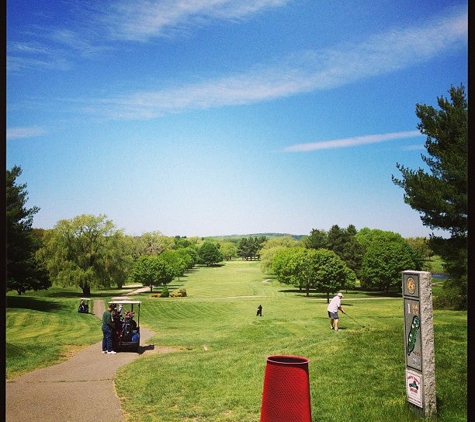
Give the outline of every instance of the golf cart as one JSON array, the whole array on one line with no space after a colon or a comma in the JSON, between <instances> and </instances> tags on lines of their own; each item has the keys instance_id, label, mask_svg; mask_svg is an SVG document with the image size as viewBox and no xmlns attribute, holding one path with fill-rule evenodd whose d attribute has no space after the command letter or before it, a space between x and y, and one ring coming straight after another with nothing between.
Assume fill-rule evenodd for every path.
<instances>
[{"instance_id":1,"label":"golf cart","mask_svg":"<svg viewBox=\"0 0 475 422\"><path fill-rule=\"evenodd\" d=\"M113 334L113 350L118 351L133 351L138 352L140 345L140 327L139 323L140 315L140 309L141 301L125 299L120 298L109 301L109 304L113 306L113 319L115 326Z\"/></svg>"},{"instance_id":2,"label":"golf cart","mask_svg":"<svg viewBox=\"0 0 475 422\"><path fill-rule=\"evenodd\" d=\"M89 313L89 301L92 299L88 298L80 298L80 303L78 309L78 313Z\"/></svg>"}]
</instances>

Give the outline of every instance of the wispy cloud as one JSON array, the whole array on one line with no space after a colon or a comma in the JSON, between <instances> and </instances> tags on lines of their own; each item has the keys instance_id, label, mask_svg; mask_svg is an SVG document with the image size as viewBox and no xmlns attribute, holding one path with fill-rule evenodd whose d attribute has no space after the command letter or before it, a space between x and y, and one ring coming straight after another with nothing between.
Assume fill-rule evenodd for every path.
<instances>
[{"instance_id":1,"label":"wispy cloud","mask_svg":"<svg viewBox=\"0 0 475 422\"><path fill-rule=\"evenodd\" d=\"M421 135L419 131L403 131L405 132L400 132L381 134L360 136L348 138L308 143L295 144L284 148L284 152L306 152L318 150L353 147L361 145L378 143L395 140L409 138L413 138Z\"/></svg>"},{"instance_id":2,"label":"wispy cloud","mask_svg":"<svg viewBox=\"0 0 475 422\"><path fill-rule=\"evenodd\" d=\"M145 42L154 37L170 37L179 32L186 31L197 26L205 26L217 21L240 20L271 8L282 6L295 0L256 0L252 2L245 0L120 0L112 3L98 2L75 9L76 17L67 22L68 26L58 25L36 25L30 28L26 28L23 34L10 35L7 47L7 68L9 72L25 69L48 70L70 70L78 57L93 59L100 57L117 47L114 41L138 41Z\"/></svg>"},{"instance_id":3,"label":"wispy cloud","mask_svg":"<svg viewBox=\"0 0 475 422\"><path fill-rule=\"evenodd\" d=\"M399 70L450 52L455 49L467 47L467 11L463 10L451 15L445 15L426 22L424 26L391 30L370 38L359 44L349 43L320 51L307 51L292 55L272 65L259 65L246 72L196 84L192 84L157 91L151 90L97 99L88 105L87 110L109 118L124 119L150 119L164 114L180 112L189 109L203 109L233 105L251 104L308 92L331 89L363 79Z\"/></svg>"},{"instance_id":4,"label":"wispy cloud","mask_svg":"<svg viewBox=\"0 0 475 422\"><path fill-rule=\"evenodd\" d=\"M8 71L18 71L24 69L29 69L33 68L37 70L69 70L71 67L71 63L63 49L53 48L44 44L28 41L30 42L12 42L8 44L7 65Z\"/></svg>"},{"instance_id":5,"label":"wispy cloud","mask_svg":"<svg viewBox=\"0 0 475 422\"><path fill-rule=\"evenodd\" d=\"M46 132L44 128L33 126L35 127L19 127L7 128L6 135L7 140L12 140L16 139L29 138L40 136L45 134Z\"/></svg>"},{"instance_id":6,"label":"wispy cloud","mask_svg":"<svg viewBox=\"0 0 475 422\"><path fill-rule=\"evenodd\" d=\"M139 41L145 41L152 37L167 36L177 31L186 30L190 27L198 25L207 25L211 22L218 20L232 20L241 19L273 7L282 6L294 0L255 0L251 2L246 0L137 0L132 2L128 0L123 0L116 3L101 18L104 25L109 28L111 38Z\"/></svg>"}]
</instances>

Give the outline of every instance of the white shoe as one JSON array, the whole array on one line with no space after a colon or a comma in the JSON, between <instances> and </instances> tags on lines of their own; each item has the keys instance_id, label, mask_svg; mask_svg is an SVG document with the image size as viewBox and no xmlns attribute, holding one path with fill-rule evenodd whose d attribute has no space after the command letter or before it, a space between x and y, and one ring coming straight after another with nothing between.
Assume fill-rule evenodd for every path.
<instances>
[{"instance_id":1,"label":"white shoe","mask_svg":"<svg viewBox=\"0 0 475 422\"><path fill-rule=\"evenodd\" d=\"M106 354L108 352L106 351L102 351L102 354Z\"/></svg>"},{"instance_id":2,"label":"white shoe","mask_svg":"<svg viewBox=\"0 0 475 422\"><path fill-rule=\"evenodd\" d=\"M111 351L107 352L107 354L114 354L118 353L114 351Z\"/></svg>"}]
</instances>

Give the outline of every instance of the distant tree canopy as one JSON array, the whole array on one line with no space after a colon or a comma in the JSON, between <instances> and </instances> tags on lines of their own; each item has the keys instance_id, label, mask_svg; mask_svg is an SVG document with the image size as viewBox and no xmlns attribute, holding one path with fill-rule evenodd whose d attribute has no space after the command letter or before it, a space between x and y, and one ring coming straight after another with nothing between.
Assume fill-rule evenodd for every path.
<instances>
[{"instance_id":1,"label":"distant tree canopy","mask_svg":"<svg viewBox=\"0 0 475 422\"><path fill-rule=\"evenodd\" d=\"M357 242L356 237L357 231L354 225L350 225L345 229L341 228L337 225L333 225L327 233L323 230L312 229L311 234L304 240L304 244L307 248L316 249L326 249L331 250L337 254L346 264L350 268L357 273L361 267L364 252L362 246Z\"/></svg>"},{"instance_id":2,"label":"distant tree canopy","mask_svg":"<svg viewBox=\"0 0 475 422\"><path fill-rule=\"evenodd\" d=\"M428 154L420 157L428 167L429 173L422 169L412 170L397 162L396 167L401 173L401 179L392 176L393 182L405 190L404 201L421 214L422 223L432 229L439 229L450 233L450 239L432 234L430 238L430 248L444 260L446 270L453 280L452 287L457 289L461 300L457 307L466 308L467 290L468 230L468 103L463 86L453 87L449 89L450 100L444 97L437 98L438 109L424 104L416 104L416 114L420 121L418 128L422 134L427 136L425 146Z\"/></svg>"},{"instance_id":3,"label":"distant tree canopy","mask_svg":"<svg viewBox=\"0 0 475 422\"><path fill-rule=\"evenodd\" d=\"M167 260L160 256L141 255L135 263L130 276L131 280L146 286L150 286L151 291L153 286L165 286L171 282L174 278L177 270Z\"/></svg>"},{"instance_id":4,"label":"distant tree canopy","mask_svg":"<svg viewBox=\"0 0 475 422\"><path fill-rule=\"evenodd\" d=\"M401 292L402 282L402 271L407 270L422 270L423 258L418 251L411 247L409 243L397 233L375 229L365 228L359 231L356 237L363 247L365 251L361 269L359 275L361 287L365 289L383 291L388 292L391 288Z\"/></svg>"},{"instance_id":5,"label":"distant tree canopy","mask_svg":"<svg viewBox=\"0 0 475 422\"><path fill-rule=\"evenodd\" d=\"M266 236L253 237L251 236L246 238L244 237L239 240L237 248L237 253L240 258L247 260L256 260L260 259L260 250L263 245L267 240Z\"/></svg>"},{"instance_id":6,"label":"distant tree canopy","mask_svg":"<svg viewBox=\"0 0 475 422\"><path fill-rule=\"evenodd\" d=\"M36 259L35 254L41 245L42 238L34 233L32 226L34 215L39 211L38 207L27 208L26 204L28 199L27 184L18 184L18 178L22 173L21 167L15 166L10 170L6 170L6 251L7 255L6 268L6 290L16 290L19 295L29 290L40 290L49 288L51 284L46 270L40 261Z\"/></svg>"},{"instance_id":7,"label":"distant tree canopy","mask_svg":"<svg viewBox=\"0 0 475 422\"><path fill-rule=\"evenodd\" d=\"M260 267L262 272L269 274L273 272L273 260L275 255L278 250L290 247L298 246L301 243L289 235L285 235L280 237L272 237L267 240L262 246L260 250L260 254L261 262Z\"/></svg>"},{"instance_id":8,"label":"distant tree canopy","mask_svg":"<svg viewBox=\"0 0 475 422\"><path fill-rule=\"evenodd\" d=\"M220 245L220 250L225 260L229 261L236 257L237 255L237 247L235 243L230 241L222 241L218 244Z\"/></svg>"},{"instance_id":9,"label":"distant tree canopy","mask_svg":"<svg viewBox=\"0 0 475 422\"><path fill-rule=\"evenodd\" d=\"M311 249L300 247L288 247L276 251L273 261L273 269L279 281L285 284L289 284L297 287L301 290L305 290L308 297L311 289L315 289L316 291L326 293L328 299L330 294L346 286L347 287L353 286L356 278L354 272L346 266L344 262L332 251L325 249Z\"/></svg>"},{"instance_id":10,"label":"distant tree canopy","mask_svg":"<svg viewBox=\"0 0 475 422\"><path fill-rule=\"evenodd\" d=\"M164 235L158 231L148 232L141 235L136 241L136 248L135 255L138 257L142 255L159 255L166 250L174 248L177 241L173 238Z\"/></svg>"},{"instance_id":11,"label":"distant tree canopy","mask_svg":"<svg viewBox=\"0 0 475 422\"><path fill-rule=\"evenodd\" d=\"M46 232L44 236L44 244L37 254L48 270L51 278L56 285L63 286L76 286L82 289L84 295L90 295L91 287L108 287L115 283L120 288L126 281L128 272L133 264L132 257L132 243L126 239L122 231L116 229L113 223L104 216L81 215L69 220L60 220L53 229Z\"/></svg>"},{"instance_id":12,"label":"distant tree canopy","mask_svg":"<svg viewBox=\"0 0 475 422\"><path fill-rule=\"evenodd\" d=\"M207 266L211 266L219 263L223 261L223 255L220 250L217 244L213 242L209 241L205 241L199 246L198 251L199 263Z\"/></svg>"}]
</instances>

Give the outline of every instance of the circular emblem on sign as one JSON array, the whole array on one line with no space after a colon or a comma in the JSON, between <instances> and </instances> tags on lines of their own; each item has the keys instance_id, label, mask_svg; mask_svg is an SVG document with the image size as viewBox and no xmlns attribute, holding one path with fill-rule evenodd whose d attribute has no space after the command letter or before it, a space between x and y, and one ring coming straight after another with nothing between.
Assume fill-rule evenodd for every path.
<instances>
[{"instance_id":1,"label":"circular emblem on sign","mask_svg":"<svg viewBox=\"0 0 475 422\"><path fill-rule=\"evenodd\" d=\"M413 278L411 277L409 277L406 282L406 284L408 291L410 294L414 294L414 293L416 289L416 284Z\"/></svg>"}]
</instances>

